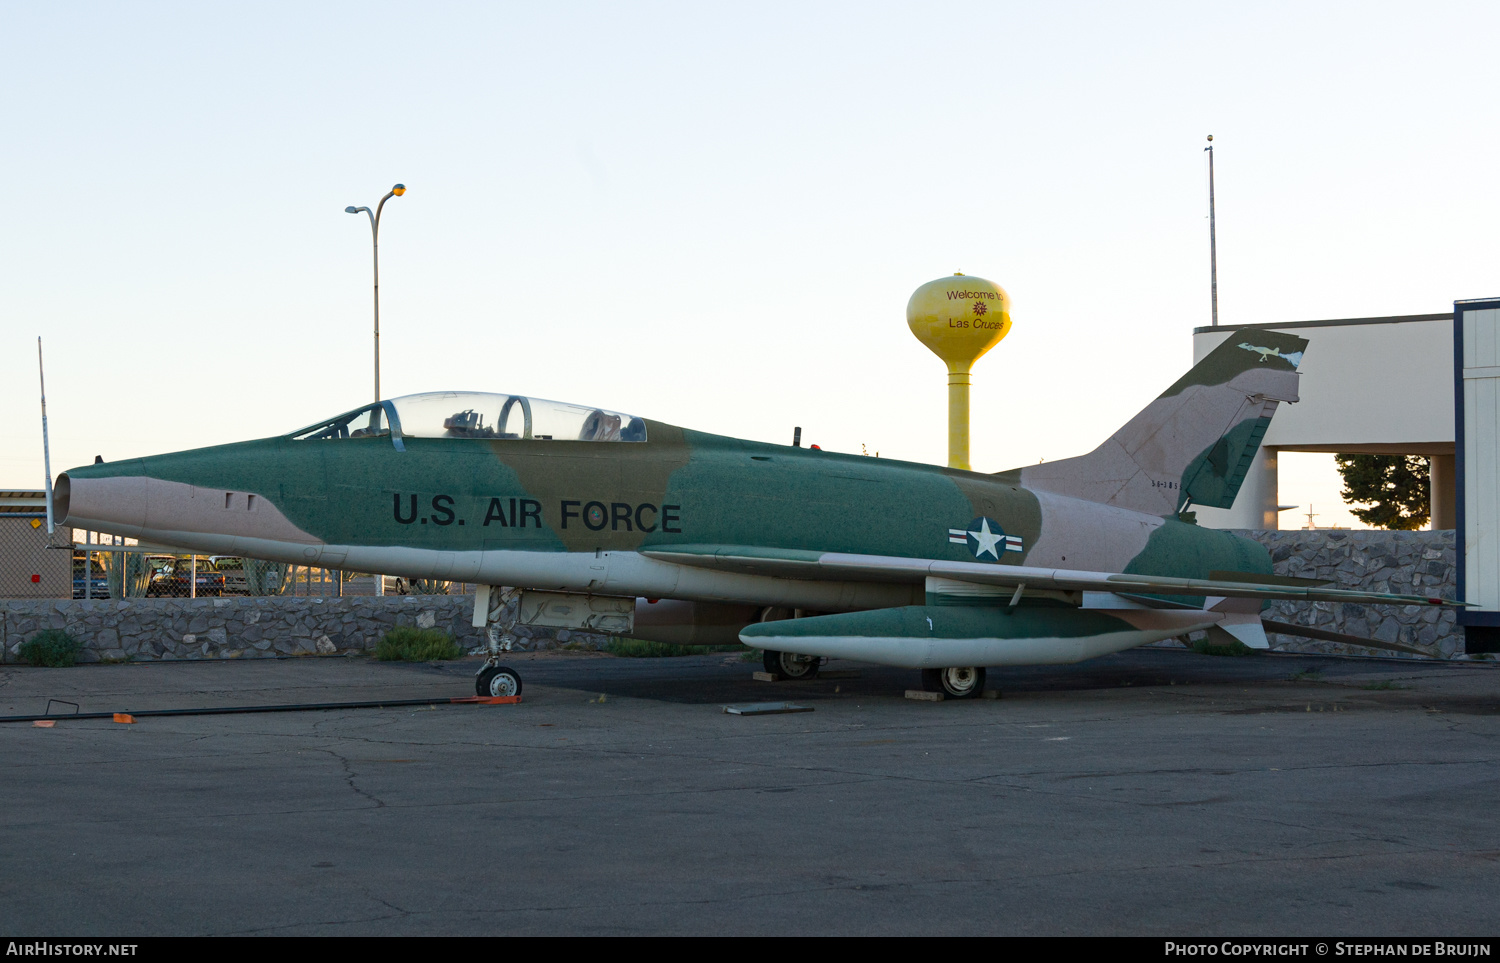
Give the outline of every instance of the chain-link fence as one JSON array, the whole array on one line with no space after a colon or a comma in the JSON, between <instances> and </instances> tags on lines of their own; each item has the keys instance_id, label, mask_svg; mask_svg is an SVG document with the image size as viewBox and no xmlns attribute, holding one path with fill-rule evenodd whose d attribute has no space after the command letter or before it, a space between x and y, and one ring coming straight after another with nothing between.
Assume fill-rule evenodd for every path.
<instances>
[{"instance_id":1,"label":"chain-link fence","mask_svg":"<svg viewBox=\"0 0 1500 963\"><path fill-rule=\"evenodd\" d=\"M58 527L49 538L43 513L0 512L0 598L65 598L86 599L223 597L228 596L362 596L404 594L443 595L471 593L473 585L435 580L419 580L227 556L169 554L155 552L130 540Z\"/></svg>"},{"instance_id":2,"label":"chain-link fence","mask_svg":"<svg viewBox=\"0 0 1500 963\"><path fill-rule=\"evenodd\" d=\"M49 536L45 524L45 513L8 510L0 512L0 597L19 598L67 598L70 593L69 543L72 535L66 528L60 528Z\"/></svg>"}]
</instances>

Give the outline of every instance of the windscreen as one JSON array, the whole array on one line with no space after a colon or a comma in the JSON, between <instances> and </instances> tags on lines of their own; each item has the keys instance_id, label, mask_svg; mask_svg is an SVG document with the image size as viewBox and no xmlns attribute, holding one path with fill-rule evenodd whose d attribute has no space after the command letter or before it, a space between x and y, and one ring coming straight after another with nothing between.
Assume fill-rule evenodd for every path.
<instances>
[{"instance_id":1,"label":"windscreen","mask_svg":"<svg viewBox=\"0 0 1500 963\"><path fill-rule=\"evenodd\" d=\"M391 436L399 444L399 438L635 442L646 442L645 420L615 411L521 396L479 392L433 392L401 397L362 408L296 432L291 437L298 440L330 440Z\"/></svg>"},{"instance_id":2,"label":"windscreen","mask_svg":"<svg viewBox=\"0 0 1500 963\"><path fill-rule=\"evenodd\" d=\"M371 437L389 437L391 432L388 416L383 404L375 404L344 414L293 433L291 437L297 440L336 440Z\"/></svg>"}]
</instances>

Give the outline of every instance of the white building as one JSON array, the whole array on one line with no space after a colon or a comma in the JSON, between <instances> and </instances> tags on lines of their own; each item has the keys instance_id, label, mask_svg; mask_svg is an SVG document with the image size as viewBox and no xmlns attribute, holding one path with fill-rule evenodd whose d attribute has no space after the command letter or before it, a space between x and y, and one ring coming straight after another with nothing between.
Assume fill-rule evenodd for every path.
<instances>
[{"instance_id":1,"label":"white building","mask_svg":"<svg viewBox=\"0 0 1500 963\"><path fill-rule=\"evenodd\" d=\"M1229 338L1249 339L1256 329L1292 332L1309 342L1300 367L1299 403L1279 406L1232 509L1194 507L1199 523L1214 528L1279 529L1277 459L1280 451L1418 455L1432 458L1432 528L1456 528L1454 314L1445 314L1298 322L1278 325L1221 325L1194 329L1194 363Z\"/></svg>"}]
</instances>

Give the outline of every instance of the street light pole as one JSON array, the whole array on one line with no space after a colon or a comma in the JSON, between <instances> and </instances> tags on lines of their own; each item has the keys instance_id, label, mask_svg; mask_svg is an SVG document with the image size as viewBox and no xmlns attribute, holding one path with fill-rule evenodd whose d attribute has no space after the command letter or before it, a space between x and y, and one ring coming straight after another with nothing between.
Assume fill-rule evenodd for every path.
<instances>
[{"instance_id":1,"label":"street light pole","mask_svg":"<svg viewBox=\"0 0 1500 963\"><path fill-rule=\"evenodd\" d=\"M1217 294L1216 255L1216 235L1214 193L1214 180L1212 135L1208 135L1209 146L1205 148L1209 156L1209 181L1211 264L1211 284L1212 326L1218 326Z\"/></svg>"},{"instance_id":2,"label":"street light pole","mask_svg":"<svg viewBox=\"0 0 1500 963\"><path fill-rule=\"evenodd\" d=\"M367 207L347 206L344 212L355 214L362 212L369 216L372 232L372 242L374 281L374 318L373 337L374 359L374 401L378 403L381 399L380 388L379 302L378 259L378 232L380 217L385 202L393 196L402 196L406 191L405 185L398 183L381 199L374 213Z\"/></svg>"}]
</instances>

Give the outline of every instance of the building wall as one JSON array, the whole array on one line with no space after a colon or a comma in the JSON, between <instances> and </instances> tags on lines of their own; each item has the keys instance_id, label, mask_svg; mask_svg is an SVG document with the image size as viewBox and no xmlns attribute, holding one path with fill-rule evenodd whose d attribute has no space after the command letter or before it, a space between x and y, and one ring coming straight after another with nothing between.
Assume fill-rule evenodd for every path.
<instances>
[{"instance_id":1,"label":"building wall","mask_svg":"<svg viewBox=\"0 0 1500 963\"><path fill-rule=\"evenodd\" d=\"M1463 467L1465 500L1463 508L1466 573L1465 588L1470 600L1479 603L1479 611L1492 614L1500 610L1500 514L1500 436L1500 308L1463 310L1462 395L1464 429Z\"/></svg>"},{"instance_id":2,"label":"building wall","mask_svg":"<svg viewBox=\"0 0 1500 963\"><path fill-rule=\"evenodd\" d=\"M48 549L49 539L44 520L31 515L9 514L0 513L0 598L72 598L72 554L69 549ZM58 545L68 545L72 538L71 530L60 526L50 538Z\"/></svg>"},{"instance_id":3,"label":"building wall","mask_svg":"<svg viewBox=\"0 0 1500 963\"><path fill-rule=\"evenodd\" d=\"M1452 314L1443 314L1416 320L1359 319L1342 322L1305 322L1261 327L1294 334L1309 341L1300 364L1299 403L1279 406L1263 443L1278 449L1359 451L1370 446L1402 446L1402 453L1420 454L1429 448L1451 452L1454 441L1453 369L1454 351ZM1193 341L1195 364L1229 338L1253 342L1254 326L1196 328Z\"/></svg>"},{"instance_id":4,"label":"building wall","mask_svg":"<svg viewBox=\"0 0 1500 963\"><path fill-rule=\"evenodd\" d=\"M1296 334L1309 342L1300 366L1299 403L1279 406L1239 495L1231 509L1195 508L1200 525L1217 528L1273 529L1278 527L1277 453L1283 451L1425 455L1434 458L1434 528L1453 527L1453 461L1455 430L1453 387L1454 340L1452 314L1395 318L1300 322L1278 325L1205 327L1194 330L1194 363L1230 338L1254 343L1255 330L1268 329Z\"/></svg>"}]
</instances>

